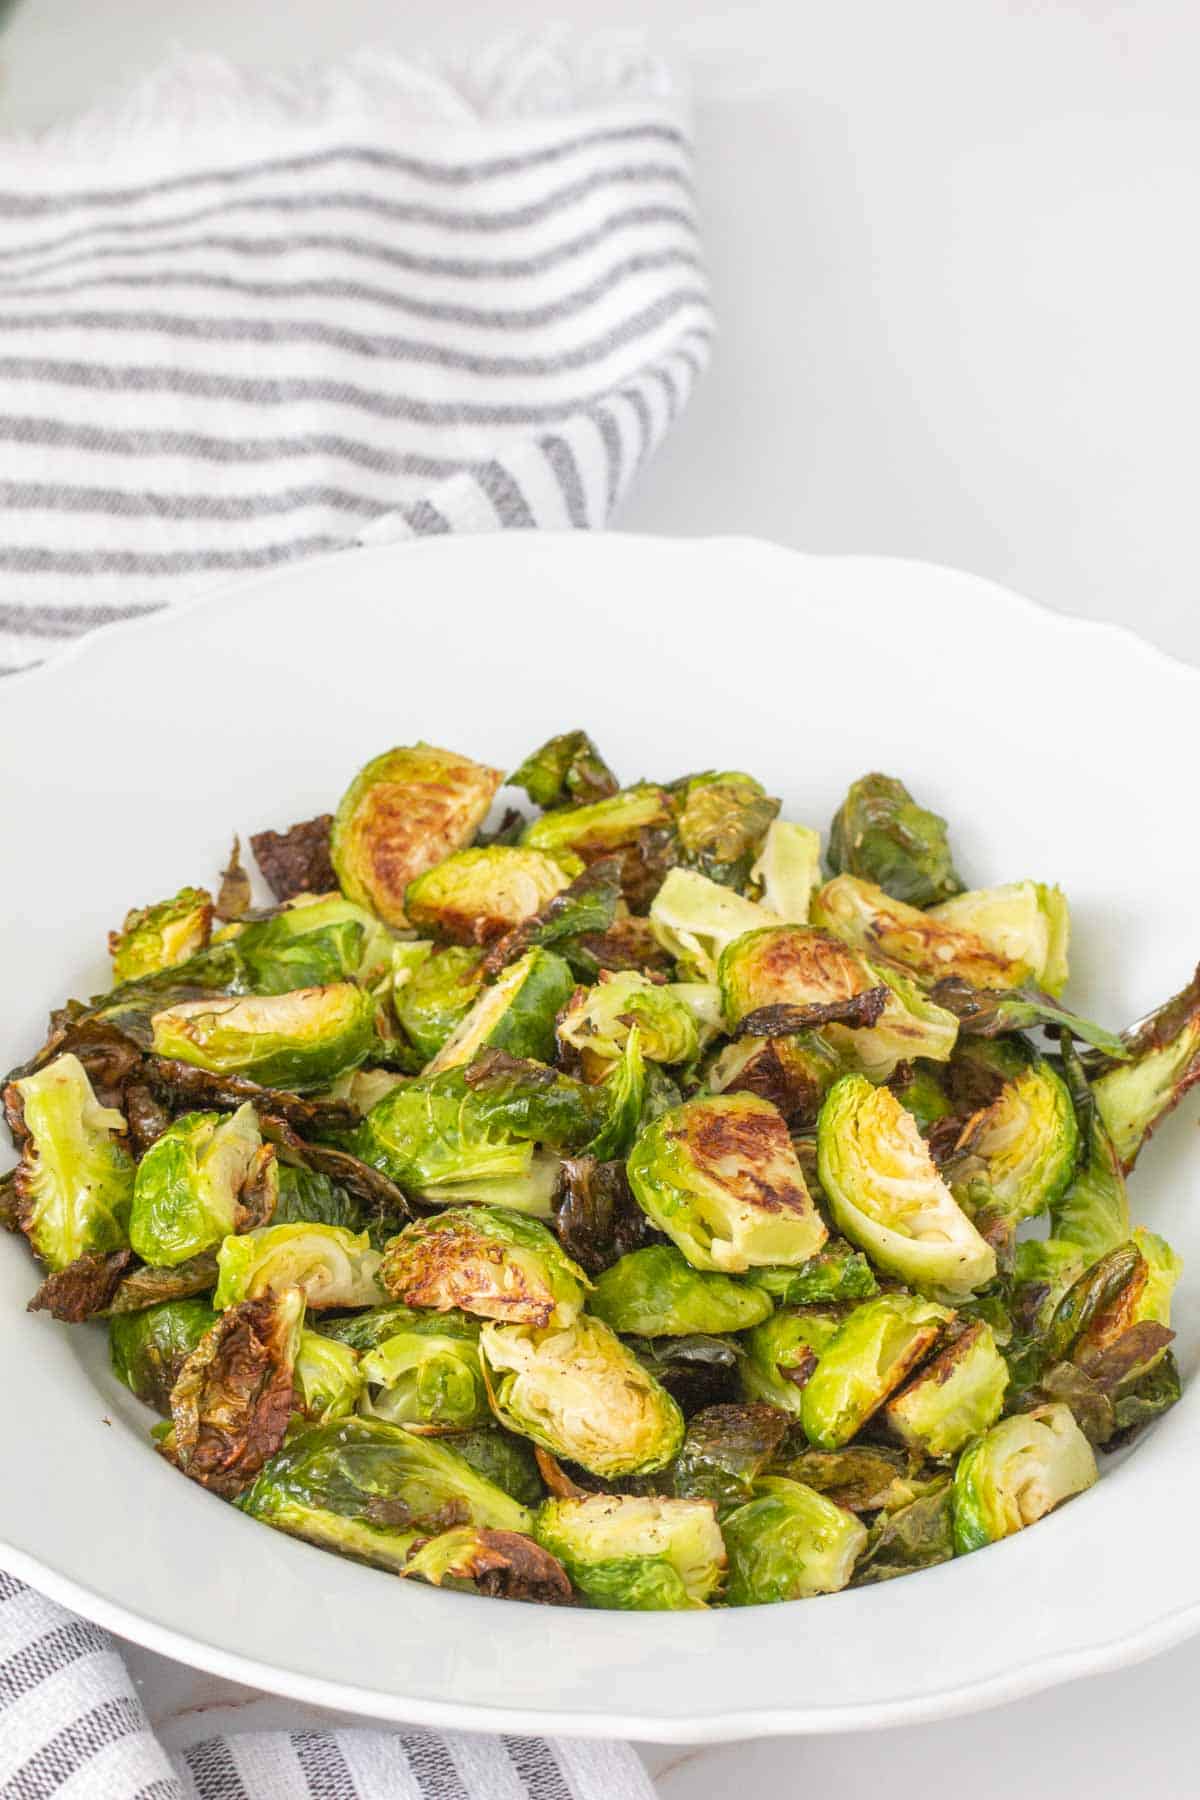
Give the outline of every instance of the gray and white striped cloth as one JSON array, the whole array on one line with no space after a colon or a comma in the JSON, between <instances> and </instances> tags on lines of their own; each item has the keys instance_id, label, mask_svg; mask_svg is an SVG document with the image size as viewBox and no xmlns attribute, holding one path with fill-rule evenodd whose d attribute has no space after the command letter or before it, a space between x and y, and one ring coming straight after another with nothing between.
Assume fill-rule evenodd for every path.
<instances>
[{"instance_id":1,"label":"gray and white striped cloth","mask_svg":"<svg viewBox=\"0 0 1200 1800\"><path fill-rule=\"evenodd\" d=\"M200 587L346 544L448 530L600 526L685 401L707 357L712 323L697 233L685 107L655 60L612 41L565 56L543 44L481 58L448 78L377 51L294 81L249 77L212 58L179 60L116 107L34 141L0 139L0 670L31 665L89 626L151 610Z\"/></svg>"},{"instance_id":2,"label":"gray and white striped cloth","mask_svg":"<svg viewBox=\"0 0 1200 1800\"><path fill-rule=\"evenodd\" d=\"M496 53L447 76L376 52L303 80L248 78L215 59L184 59L149 81L124 104L36 142L0 139L0 671L31 665L88 628L155 609L221 580L345 545L432 532L601 525L683 405L707 358L712 324L692 202L687 115L666 73L635 48L611 42L568 55L542 44ZM157 1741L112 1639L8 1575L0 1575L0 1800L570 1800L653 1800L644 1769L629 1746L353 1728L212 1737L171 1758Z\"/></svg>"}]
</instances>

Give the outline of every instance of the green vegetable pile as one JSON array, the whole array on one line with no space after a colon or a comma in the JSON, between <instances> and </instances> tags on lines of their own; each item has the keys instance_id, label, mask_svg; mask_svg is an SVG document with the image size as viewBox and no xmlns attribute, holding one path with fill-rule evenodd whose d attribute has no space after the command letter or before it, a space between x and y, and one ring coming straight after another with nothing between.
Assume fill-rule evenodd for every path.
<instances>
[{"instance_id":1,"label":"green vegetable pile","mask_svg":"<svg viewBox=\"0 0 1200 1800\"><path fill-rule=\"evenodd\" d=\"M714 771L623 788L583 731L551 739L507 779L533 806L486 827L504 773L423 743L385 752L359 772L334 813L250 840L273 904L256 908L237 844L215 894L197 886L130 913L111 939L114 987L53 1013L46 1043L3 1089L19 1164L0 1180L0 1213L45 1271L30 1307L67 1322L104 1321L115 1376L157 1413L156 1448L187 1476L274 1528L402 1576L498 1597L644 1610L791 1601L925 1569L1024 1529L1097 1480L1096 1450L1120 1447L1180 1396L1168 1315L1181 1261L1162 1238L1131 1221L1125 1182L1150 1134L1200 1075L1200 977L1119 1037L1067 1008L1069 914L1063 893L1032 879L967 891L943 823L893 778L871 773L852 785L822 845L746 772Z\"/></svg>"}]
</instances>

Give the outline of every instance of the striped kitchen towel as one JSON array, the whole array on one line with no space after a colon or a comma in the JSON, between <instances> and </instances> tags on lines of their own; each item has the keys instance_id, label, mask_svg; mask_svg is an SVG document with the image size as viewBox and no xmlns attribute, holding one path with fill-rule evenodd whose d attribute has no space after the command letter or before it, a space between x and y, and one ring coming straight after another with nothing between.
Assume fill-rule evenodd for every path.
<instances>
[{"instance_id":1,"label":"striped kitchen towel","mask_svg":"<svg viewBox=\"0 0 1200 1800\"><path fill-rule=\"evenodd\" d=\"M384 52L363 53L328 71L288 80L245 75L214 58L181 58L117 105L33 141L0 138L0 671L31 665L89 626L137 615L247 572L359 542L450 530L601 525L682 406L707 357L712 323L697 233L685 106L664 67L636 47L611 39L568 53L543 41L439 73Z\"/></svg>"}]
</instances>

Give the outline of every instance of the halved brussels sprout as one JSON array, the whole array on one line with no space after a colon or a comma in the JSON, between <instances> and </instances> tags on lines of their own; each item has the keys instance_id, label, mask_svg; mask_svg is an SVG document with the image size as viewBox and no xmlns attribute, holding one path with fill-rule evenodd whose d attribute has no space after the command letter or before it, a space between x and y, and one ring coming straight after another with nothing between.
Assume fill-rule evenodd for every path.
<instances>
[{"instance_id":1,"label":"halved brussels sprout","mask_svg":"<svg viewBox=\"0 0 1200 1800\"><path fill-rule=\"evenodd\" d=\"M349 1316L325 1317L315 1321L316 1328L324 1335L346 1344L362 1354L375 1349L392 1336L428 1325L434 1332L449 1329L443 1318L429 1316L400 1302L386 1302ZM463 1317L453 1322L453 1329L477 1339L477 1322Z\"/></svg>"},{"instance_id":2,"label":"halved brussels sprout","mask_svg":"<svg viewBox=\"0 0 1200 1800\"><path fill-rule=\"evenodd\" d=\"M827 1097L818 1125L818 1163L821 1182L839 1229L881 1268L924 1293L963 1298L992 1279L996 1271L996 1254L959 1206L940 1177L914 1119L887 1088L874 1088L862 1075L843 1076Z\"/></svg>"},{"instance_id":3,"label":"halved brussels sprout","mask_svg":"<svg viewBox=\"0 0 1200 1800\"><path fill-rule=\"evenodd\" d=\"M816 1368L820 1356L839 1331L845 1317L844 1310L831 1306L783 1307L747 1334L743 1347L745 1355L738 1368L742 1392L748 1399L763 1402L797 1418L801 1415L802 1390Z\"/></svg>"},{"instance_id":4,"label":"halved brussels sprout","mask_svg":"<svg viewBox=\"0 0 1200 1800\"><path fill-rule=\"evenodd\" d=\"M1023 1221L1042 1214L1055 1203L1073 1178L1078 1154L1078 1130L1070 1093L1049 1064L1040 1060L1003 1086L997 1098L967 1121L945 1173L952 1195L970 1214L983 1234L992 1237L998 1227L1009 1234Z\"/></svg>"},{"instance_id":5,"label":"halved brussels sprout","mask_svg":"<svg viewBox=\"0 0 1200 1800\"><path fill-rule=\"evenodd\" d=\"M779 800L767 796L759 781L743 772L731 771L696 774L673 786L678 808L676 822L682 864L730 888L741 889L749 879L752 865L781 804Z\"/></svg>"},{"instance_id":6,"label":"halved brussels sprout","mask_svg":"<svg viewBox=\"0 0 1200 1800\"><path fill-rule=\"evenodd\" d=\"M293 1372L299 1407L306 1417L316 1423L327 1423L353 1413L366 1383L358 1353L348 1345L314 1331L302 1330Z\"/></svg>"},{"instance_id":7,"label":"halved brussels sprout","mask_svg":"<svg viewBox=\"0 0 1200 1800\"><path fill-rule=\"evenodd\" d=\"M314 1169L277 1163L278 1193L270 1223L275 1224L317 1223L341 1226L352 1231L360 1231L366 1224L362 1202L326 1175Z\"/></svg>"},{"instance_id":8,"label":"halved brussels sprout","mask_svg":"<svg viewBox=\"0 0 1200 1800\"><path fill-rule=\"evenodd\" d=\"M1122 1035L1130 1060L1107 1069L1093 1084L1095 1102L1127 1174L1132 1168L1142 1147L1159 1123L1200 1079L1200 968L1188 986Z\"/></svg>"},{"instance_id":9,"label":"halved brussels sprout","mask_svg":"<svg viewBox=\"0 0 1200 1800\"><path fill-rule=\"evenodd\" d=\"M720 1334L745 1330L768 1317L773 1304L766 1293L722 1274L696 1271L674 1246L652 1245L625 1255L599 1276L588 1309L618 1333L639 1336Z\"/></svg>"},{"instance_id":10,"label":"halved brussels sprout","mask_svg":"<svg viewBox=\"0 0 1200 1800\"><path fill-rule=\"evenodd\" d=\"M267 1222L273 1216L279 1184L274 1149L263 1144L254 1108L246 1103L230 1116L217 1113L189 1113L175 1120L145 1153L136 1171L129 1229L131 1246L146 1263L174 1267L248 1224Z\"/></svg>"},{"instance_id":11,"label":"halved brussels sprout","mask_svg":"<svg viewBox=\"0 0 1200 1800\"><path fill-rule=\"evenodd\" d=\"M249 991L261 995L279 994L353 978L360 986L374 987L390 968L395 944L391 933L370 911L336 894L298 897L267 919L244 924L237 930L236 947Z\"/></svg>"},{"instance_id":12,"label":"halved brussels sprout","mask_svg":"<svg viewBox=\"0 0 1200 1800\"><path fill-rule=\"evenodd\" d=\"M889 1292L856 1306L820 1351L816 1366L801 1392L800 1418L807 1438L819 1448L837 1449L848 1443L934 1345L953 1316L945 1307L911 1296Z\"/></svg>"},{"instance_id":13,"label":"halved brussels sprout","mask_svg":"<svg viewBox=\"0 0 1200 1800\"><path fill-rule=\"evenodd\" d=\"M883 1414L891 1430L910 1448L939 1461L954 1455L966 1442L988 1428L1000 1416L1008 1383L1008 1368L997 1347L991 1328L984 1321L974 1321L958 1333L887 1403Z\"/></svg>"},{"instance_id":14,"label":"halved brussels sprout","mask_svg":"<svg viewBox=\"0 0 1200 1800\"><path fill-rule=\"evenodd\" d=\"M868 1298L878 1292L878 1283L865 1256L843 1240L834 1238L805 1263L794 1268L767 1267L751 1271L746 1280L763 1289L780 1306L799 1306L816 1305Z\"/></svg>"},{"instance_id":15,"label":"halved brussels sprout","mask_svg":"<svg viewBox=\"0 0 1200 1800\"><path fill-rule=\"evenodd\" d=\"M716 1404L699 1411L689 1421L684 1443L670 1473L671 1488L677 1497L709 1500L717 1507L718 1515L753 1498L755 1481L766 1472L788 1431L788 1415L768 1403Z\"/></svg>"},{"instance_id":16,"label":"halved brussels sprout","mask_svg":"<svg viewBox=\"0 0 1200 1800\"><path fill-rule=\"evenodd\" d=\"M401 1572L414 1542L464 1520L489 1529L528 1532L532 1523L530 1512L481 1476L439 1440L371 1419L352 1418L311 1428L292 1438L267 1464L251 1487L237 1498L239 1508L255 1518L316 1545L392 1571Z\"/></svg>"},{"instance_id":17,"label":"halved brussels sprout","mask_svg":"<svg viewBox=\"0 0 1200 1800\"><path fill-rule=\"evenodd\" d=\"M532 802L545 810L566 805L604 800L617 793L619 784L587 733L579 729L553 737L529 755L508 778L507 785L523 788Z\"/></svg>"},{"instance_id":18,"label":"halved brussels sprout","mask_svg":"<svg viewBox=\"0 0 1200 1800\"><path fill-rule=\"evenodd\" d=\"M363 1355L362 1373L371 1390L369 1406L362 1408L372 1415L412 1430L440 1433L464 1431L487 1422L491 1416L478 1350L479 1324L460 1313L418 1317Z\"/></svg>"},{"instance_id":19,"label":"halved brussels sprout","mask_svg":"<svg viewBox=\"0 0 1200 1800\"><path fill-rule=\"evenodd\" d=\"M5 1093L5 1107L22 1151L14 1177L17 1222L38 1256L52 1271L62 1270L84 1255L101 1255L125 1246L134 1184L134 1162L124 1145L126 1121L119 1110L100 1105L84 1067L74 1053L62 1054L33 1074L11 1082Z\"/></svg>"},{"instance_id":20,"label":"halved brussels sprout","mask_svg":"<svg viewBox=\"0 0 1200 1800\"><path fill-rule=\"evenodd\" d=\"M391 926L402 927L408 923L403 905L406 888L416 877L470 843L486 815L503 777L502 772L422 742L414 746L393 749L373 759L356 775L338 807L331 832L330 855L343 892L349 900L368 907Z\"/></svg>"},{"instance_id":21,"label":"halved brussels sprout","mask_svg":"<svg viewBox=\"0 0 1200 1800\"><path fill-rule=\"evenodd\" d=\"M392 1004L401 1028L420 1056L427 1062L437 1054L471 1010L483 985L483 950L454 945L436 949L427 944L396 945Z\"/></svg>"},{"instance_id":22,"label":"halved brussels sprout","mask_svg":"<svg viewBox=\"0 0 1200 1800\"><path fill-rule=\"evenodd\" d=\"M484 1048L492 1047L516 1056L548 1063L554 1055L556 1018L573 993L574 979L567 963L553 952L536 947L505 969L493 984L482 988L474 1003L424 1071L430 1076L469 1062Z\"/></svg>"},{"instance_id":23,"label":"halved brussels sprout","mask_svg":"<svg viewBox=\"0 0 1200 1800\"><path fill-rule=\"evenodd\" d=\"M1032 982L1055 994L1066 981L1068 922L1066 903L1059 890L1028 881L962 895L926 912L889 897L882 889L848 874L832 879L814 898L812 919L864 953L900 963L928 981L958 976L977 988L1008 990Z\"/></svg>"},{"instance_id":24,"label":"halved brussels sprout","mask_svg":"<svg viewBox=\"0 0 1200 1800\"><path fill-rule=\"evenodd\" d=\"M525 1534L489 1530L474 1526L458 1526L426 1540L412 1554L400 1573L440 1586L497 1598L547 1604L571 1604L573 1596L569 1577L559 1561Z\"/></svg>"},{"instance_id":25,"label":"halved brussels sprout","mask_svg":"<svg viewBox=\"0 0 1200 1800\"><path fill-rule=\"evenodd\" d=\"M548 1218L560 1168L558 1157L537 1151L533 1142L513 1136L505 1117L471 1089L459 1069L434 1077L421 1077L385 1097L360 1125L355 1141L358 1153L367 1164L383 1171L406 1191L434 1205L468 1201L497 1205Z\"/></svg>"},{"instance_id":26,"label":"halved brussels sprout","mask_svg":"<svg viewBox=\"0 0 1200 1800\"><path fill-rule=\"evenodd\" d=\"M261 1084L300 1090L323 1086L366 1060L374 1043L375 1012L371 996L352 983L343 982L273 995L201 999L180 1002L154 1015L151 1022L153 1052L220 1074L246 1074Z\"/></svg>"},{"instance_id":27,"label":"halved brussels sprout","mask_svg":"<svg viewBox=\"0 0 1200 1800\"><path fill-rule=\"evenodd\" d=\"M730 1606L745 1606L800 1599L838 1591L848 1586L857 1560L867 1544L867 1532L856 1517L809 1487L784 1477L764 1477L756 1484L755 1498L726 1516L721 1526L730 1562L725 1598Z\"/></svg>"},{"instance_id":28,"label":"halved brussels sprout","mask_svg":"<svg viewBox=\"0 0 1200 1800\"><path fill-rule=\"evenodd\" d=\"M722 952L718 973L726 1018L732 1031L740 1026L756 1033L760 1024L768 1035L796 1032L818 1025L829 1045L864 1069L874 1080L887 1080L901 1061L922 1057L935 1061L947 1061L957 1036L957 1021L897 970L876 967L831 934L808 926L766 927L740 936Z\"/></svg>"},{"instance_id":29,"label":"halved brussels sprout","mask_svg":"<svg viewBox=\"0 0 1200 1800\"><path fill-rule=\"evenodd\" d=\"M490 977L535 945L546 948L557 947L579 977L592 981L601 966L636 967L642 958L662 957L644 920L633 921L622 898L623 863L620 857L602 857L586 867L536 912L509 929L489 947L483 967ZM578 858L562 852L557 860L570 867L578 866Z\"/></svg>"},{"instance_id":30,"label":"halved brussels sprout","mask_svg":"<svg viewBox=\"0 0 1200 1800\"><path fill-rule=\"evenodd\" d=\"M657 941L673 956L683 972L698 981L715 982L720 958L727 946L746 933L783 922L767 907L748 900L693 870L674 868L668 872L649 908L649 922Z\"/></svg>"},{"instance_id":31,"label":"halved brussels sprout","mask_svg":"<svg viewBox=\"0 0 1200 1800\"><path fill-rule=\"evenodd\" d=\"M481 1053L462 1073L463 1082L473 1095L480 1117L489 1120L496 1129L562 1152L580 1152L590 1147L612 1121L614 1110L623 1114L627 1102L640 1108L642 1093L640 1059L634 1059L628 1072L634 1077L631 1091L614 1102L614 1090L609 1081L594 1086L537 1061L510 1056L507 1052L489 1049ZM453 1074L436 1078L444 1083L453 1078Z\"/></svg>"},{"instance_id":32,"label":"halved brussels sprout","mask_svg":"<svg viewBox=\"0 0 1200 1800\"><path fill-rule=\"evenodd\" d=\"M958 1554L973 1551L1007 1536L1037 1521L1063 1502L1089 1488L1098 1478L1094 1453L1067 1405L1053 1404L1002 1420L970 1445L961 1456L954 1479L954 1537Z\"/></svg>"},{"instance_id":33,"label":"halved brussels sprout","mask_svg":"<svg viewBox=\"0 0 1200 1800\"><path fill-rule=\"evenodd\" d=\"M693 1610L705 1607L717 1588L725 1567L725 1550L712 1503L706 1500L598 1494L582 1499L550 1499L543 1503L535 1518L534 1529L538 1542L562 1562L576 1588L593 1606L630 1610Z\"/></svg>"},{"instance_id":34,"label":"halved brussels sprout","mask_svg":"<svg viewBox=\"0 0 1200 1800\"><path fill-rule=\"evenodd\" d=\"M642 783L592 803L560 807L531 822L522 832L520 844L556 855L568 850L587 859L634 844L643 831L671 826L673 816L668 797L660 787Z\"/></svg>"},{"instance_id":35,"label":"halved brussels sprout","mask_svg":"<svg viewBox=\"0 0 1200 1800\"><path fill-rule=\"evenodd\" d=\"M830 828L828 861L835 874L846 873L872 881L891 897L917 907L926 907L960 893L964 886L952 863L945 819L919 806L901 780L873 772L853 782Z\"/></svg>"},{"instance_id":36,"label":"halved brussels sprout","mask_svg":"<svg viewBox=\"0 0 1200 1800\"><path fill-rule=\"evenodd\" d=\"M170 1413L170 1395L185 1361L217 1319L217 1315L205 1299L188 1298L163 1302L140 1311L112 1317L109 1322L110 1361L114 1373L140 1399L165 1416Z\"/></svg>"},{"instance_id":37,"label":"halved brussels sprout","mask_svg":"<svg viewBox=\"0 0 1200 1800\"><path fill-rule=\"evenodd\" d=\"M594 987L578 990L558 1023L559 1040L598 1060L619 1057L633 1028L637 1028L643 1054L650 1060L668 1064L693 1062L706 1041L720 1029L720 1000L716 989L702 984L655 984L637 972L630 971L602 975Z\"/></svg>"},{"instance_id":38,"label":"halved brussels sprout","mask_svg":"<svg viewBox=\"0 0 1200 1800\"><path fill-rule=\"evenodd\" d=\"M292 1412L294 1365L304 1319L304 1297L297 1288L288 1288L276 1295L266 1295L232 1307L220 1315L183 1362L170 1395L172 1426L170 1455L179 1468L196 1482L229 1499L241 1491L282 1444Z\"/></svg>"},{"instance_id":39,"label":"halved brussels sprout","mask_svg":"<svg viewBox=\"0 0 1200 1800\"><path fill-rule=\"evenodd\" d=\"M219 1276L213 1303L218 1310L267 1294L277 1294L290 1287L300 1288L310 1308L371 1306L383 1297L376 1275L382 1259L365 1232L357 1235L341 1227L311 1223L272 1226L225 1238L218 1253Z\"/></svg>"},{"instance_id":40,"label":"halved brussels sprout","mask_svg":"<svg viewBox=\"0 0 1200 1800\"><path fill-rule=\"evenodd\" d=\"M635 1197L653 1224L669 1235L695 1268L738 1273L753 1266L801 1264L819 1250L828 1235L809 1194L783 1118L774 1106L750 1093L699 1098L664 1113L640 1134L627 1161L628 1178Z\"/></svg>"},{"instance_id":41,"label":"halved brussels sprout","mask_svg":"<svg viewBox=\"0 0 1200 1800\"><path fill-rule=\"evenodd\" d=\"M769 827L760 853L751 871L751 879L761 887L763 904L781 920L790 923L808 922L812 894L820 883L820 836L815 830L797 823L776 819Z\"/></svg>"},{"instance_id":42,"label":"halved brussels sprout","mask_svg":"<svg viewBox=\"0 0 1200 1800\"><path fill-rule=\"evenodd\" d=\"M203 889L185 886L171 899L128 913L120 930L108 934L114 984L124 984L178 965L208 945L213 915L212 895Z\"/></svg>"},{"instance_id":43,"label":"halved brussels sprout","mask_svg":"<svg viewBox=\"0 0 1200 1800\"><path fill-rule=\"evenodd\" d=\"M684 1421L678 1405L606 1325L583 1314L567 1329L485 1323L479 1342L492 1406L501 1423L603 1479L666 1468L677 1452L684 1436Z\"/></svg>"},{"instance_id":44,"label":"halved brussels sprout","mask_svg":"<svg viewBox=\"0 0 1200 1800\"><path fill-rule=\"evenodd\" d=\"M488 945L515 925L539 912L554 896L564 891L583 865L570 855L557 858L537 850L504 845L491 846L459 851L415 879L405 891L404 905L410 924L454 942L469 945Z\"/></svg>"},{"instance_id":45,"label":"halved brussels sprout","mask_svg":"<svg viewBox=\"0 0 1200 1800\"><path fill-rule=\"evenodd\" d=\"M388 1291L409 1305L441 1311L457 1308L477 1316L539 1326L571 1326L581 1310L591 1282L581 1269L567 1257L551 1232L535 1220L497 1208L476 1206L448 1210L432 1218L415 1220L387 1245L380 1277Z\"/></svg>"},{"instance_id":46,"label":"halved brussels sprout","mask_svg":"<svg viewBox=\"0 0 1200 1800\"><path fill-rule=\"evenodd\" d=\"M767 1038L746 1036L727 1043L707 1068L704 1087L710 1093L752 1092L776 1106L793 1129L814 1124L824 1097L835 1080L847 1069L844 1060L818 1032L808 1031L789 1036Z\"/></svg>"}]
</instances>

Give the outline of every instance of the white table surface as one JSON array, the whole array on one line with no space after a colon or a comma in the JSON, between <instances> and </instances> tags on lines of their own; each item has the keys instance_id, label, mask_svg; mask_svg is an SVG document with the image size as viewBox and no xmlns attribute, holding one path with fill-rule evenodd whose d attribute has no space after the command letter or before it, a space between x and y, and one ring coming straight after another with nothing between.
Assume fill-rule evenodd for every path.
<instances>
[{"instance_id":1,"label":"white table surface","mask_svg":"<svg viewBox=\"0 0 1200 1800\"><path fill-rule=\"evenodd\" d=\"M27 0L0 46L0 130L31 128L74 111L178 44L264 64L320 58L364 41L456 49L565 17L582 29L644 26L690 70L697 98L698 166L721 335L713 370L617 523L650 532L751 532L810 550L883 552L961 564L1066 611L1130 624L1173 653L1200 662L1200 536L1194 528L1200 264L1195 218L1200 156L1198 0L752 0L720 5L691 0L210 0ZM1063 1790L1125 1800L1134 1770L1138 1790L1172 1800L1194 1792L1200 1642L1143 1665L967 1719L874 1735L645 1751L664 1800L716 1800L731 1792L888 1794L890 1800L922 1800L942 1780L968 1784L974 1800L1056 1800ZM308 1721L313 1711L129 1650L151 1717L172 1745L230 1726ZM1086 699L1062 695L1066 717L1087 726Z\"/></svg>"}]
</instances>

